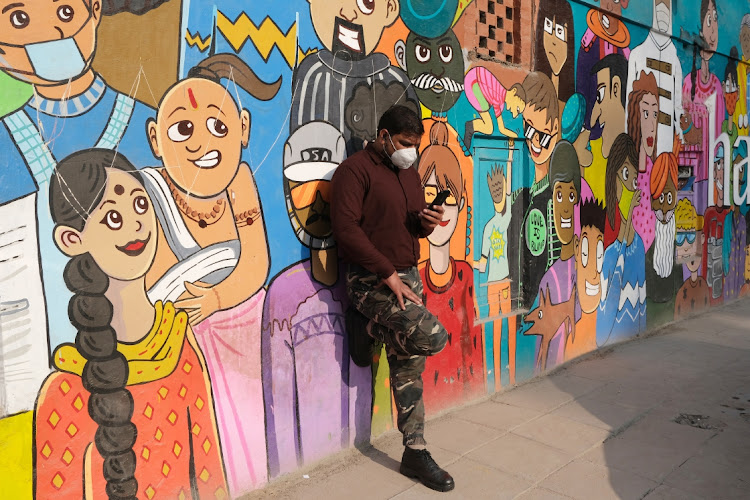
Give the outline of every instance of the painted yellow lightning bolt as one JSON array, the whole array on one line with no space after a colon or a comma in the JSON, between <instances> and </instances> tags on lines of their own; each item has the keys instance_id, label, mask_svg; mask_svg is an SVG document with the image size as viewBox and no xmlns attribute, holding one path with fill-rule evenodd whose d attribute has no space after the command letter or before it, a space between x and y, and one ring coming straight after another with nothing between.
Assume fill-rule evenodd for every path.
<instances>
[{"instance_id":1,"label":"painted yellow lightning bolt","mask_svg":"<svg viewBox=\"0 0 750 500\"><path fill-rule=\"evenodd\" d=\"M267 61L273 49L277 48L289 66L293 68L296 58L300 61L309 54L314 53L317 49L312 49L305 51L297 46L297 22L293 23L285 32L268 16L257 26L244 12L237 17L235 21L231 21L223 12L217 11L217 29L223 35L235 52L239 53L247 41L251 42L260 55ZM187 31L186 40L189 46L197 46L201 51L205 51L210 45L211 41L210 35L203 39L197 31L194 35Z\"/></svg>"}]
</instances>

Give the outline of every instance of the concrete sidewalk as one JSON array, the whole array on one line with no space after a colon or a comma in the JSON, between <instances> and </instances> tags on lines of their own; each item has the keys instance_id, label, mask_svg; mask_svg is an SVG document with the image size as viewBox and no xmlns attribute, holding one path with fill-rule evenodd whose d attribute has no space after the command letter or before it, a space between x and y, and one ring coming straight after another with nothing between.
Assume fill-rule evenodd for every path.
<instances>
[{"instance_id":1,"label":"concrete sidewalk","mask_svg":"<svg viewBox=\"0 0 750 500\"><path fill-rule=\"evenodd\" d=\"M436 493L397 473L401 454L400 434L393 432L374 440L372 449L346 451L312 468L296 472L245 498L376 499L448 498L595 499L691 499L750 498L750 300L744 299L666 328L652 336L632 341L589 356L548 376L498 394L482 402L455 410L426 423L426 437L435 460L454 476L457 487L450 493Z\"/></svg>"}]
</instances>

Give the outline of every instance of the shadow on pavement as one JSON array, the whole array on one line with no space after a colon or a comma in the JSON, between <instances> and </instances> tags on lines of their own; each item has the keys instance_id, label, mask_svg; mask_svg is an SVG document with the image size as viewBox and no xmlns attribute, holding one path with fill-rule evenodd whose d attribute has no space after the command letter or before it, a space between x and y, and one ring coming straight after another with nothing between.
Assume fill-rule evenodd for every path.
<instances>
[{"instance_id":1,"label":"shadow on pavement","mask_svg":"<svg viewBox=\"0 0 750 500\"><path fill-rule=\"evenodd\" d=\"M550 383L573 398L539 419L557 431L555 436L541 427L538 438L572 453L572 460L541 481L537 487L575 498L609 498L638 499L747 498L750 484L750 360L750 301L742 300L711 311L701 316L667 326L654 335L610 348L564 368L548 378ZM607 430L610 434L603 442L597 440L595 429ZM577 440L577 448L568 442Z\"/></svg>"}]
</instances>

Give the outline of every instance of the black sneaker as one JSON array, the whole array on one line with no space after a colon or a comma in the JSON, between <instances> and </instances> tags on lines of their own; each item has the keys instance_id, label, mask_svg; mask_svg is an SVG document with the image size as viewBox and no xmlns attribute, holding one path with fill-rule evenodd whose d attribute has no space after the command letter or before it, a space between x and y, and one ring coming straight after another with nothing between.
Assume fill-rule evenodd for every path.
<instances>
[{"instance_id":1,"label":"black sneaker","mask_svg":"<svg viewBox=\"0 0 750 500\"><path fill-rule=\"evenodd\" d=\"M427 487L437 491L446 492L454 489L455 485L453 478L449 473L439 467L426 449L420 450L406 447L404 451L400 468L401 474L411 478L417 478Z\"/></svg>"},{"instance_id":2,"label":"black sneaker","mask_svg":"<svg viewBox=\"0 0 750 500\"><path fill-rule=\"evenodd\" d=\"M350 357L355 364L360 367L366 367L371 365L376 344L375 340L367 333L366 329L367 325L370 320L352 306L349 306L345 314L345 324L348 336L348 344Z\"/></svg>"}]
</instances>

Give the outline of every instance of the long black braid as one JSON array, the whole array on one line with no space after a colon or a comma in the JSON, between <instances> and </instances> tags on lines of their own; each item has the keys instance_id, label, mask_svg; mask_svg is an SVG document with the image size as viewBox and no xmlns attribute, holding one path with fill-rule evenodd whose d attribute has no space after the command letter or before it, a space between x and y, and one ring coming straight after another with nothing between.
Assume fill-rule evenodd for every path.
<instances>
[{"instance_id":1,"label":"long black braid","mask_svg":"<svg viewBox=\"0 0 750 500\"><path fill-rule=\"evenodd\" d=\"M98 424L94 443L103 459L103 476L107 482L106 491L110 499L135 499L139 487L135 478L136 456L133 450L138 430L131 420L134 409L134 400L126 385L128 377L127 359L117 351L116 333L111 326L113 306L104 295L109 285L109 278L101 269L90 254L86 253L72 258L65 267L64 278L66 285L74 294L69 303L69 319L78 331L75 342L80 353L87 361L82 374L83 387L90 392L88 407L89 416ZM50 185L50 210L54 224L72 227L79 231L83 230L90 212L102 199L107 179L106 168L112 168L135 173L133 165L123 156L110 150L92 149L73 154L60 162Z\"/></svg>"}]
</instances>

